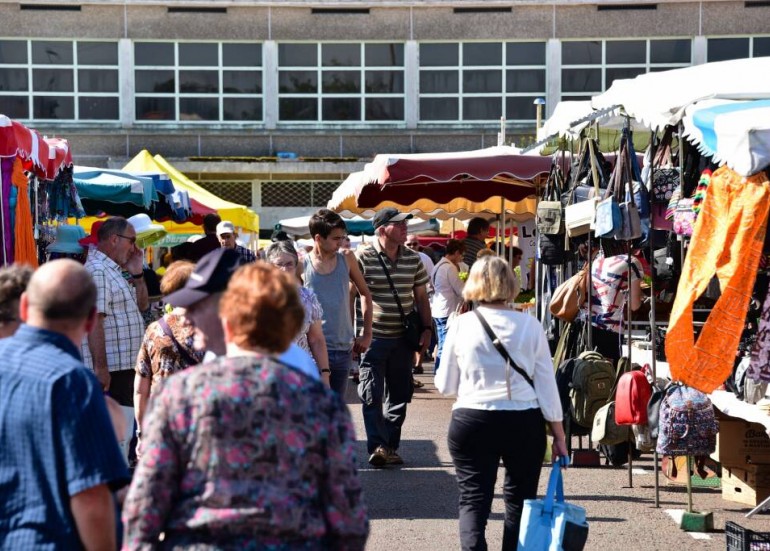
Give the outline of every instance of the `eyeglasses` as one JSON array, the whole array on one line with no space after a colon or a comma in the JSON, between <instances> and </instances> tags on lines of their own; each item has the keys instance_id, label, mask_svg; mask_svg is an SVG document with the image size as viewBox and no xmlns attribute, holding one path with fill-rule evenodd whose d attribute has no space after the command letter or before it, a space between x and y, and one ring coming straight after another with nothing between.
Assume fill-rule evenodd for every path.
<instances>
[{"instance_id":1,"label":"eyeglasses","mask_svg":"<svg viewBox=\"0 0 770 551\"><path fill-rule=\"evenodd\" d=\"M131 244L135 244L137 240L136 236L132 237L127 236L120 234L115 234L119 237L127 240L131 242Z\"/></svg>"},{"instance_id":2,"label":"eyeglasses","mask_svg":"<svg viewBox=\"0 0 770 551\"><path fill-rule=\"evenodd\" d=\"M292 261L283 263L279 262L272 262L273 265L281 269L293 269L296 267L296 263Z\"/></svg>"},{"instance_id":3,"label":"eyeglasses","mask_svg":"<svg viewBox=\"0 0 770 551\"><path fill-rule=\"evenodd\" d=\"M411 248L413 247L417 247L419 246L419 242L408 242L407 241L406 246Z\"/></svg>"}]
</instances>

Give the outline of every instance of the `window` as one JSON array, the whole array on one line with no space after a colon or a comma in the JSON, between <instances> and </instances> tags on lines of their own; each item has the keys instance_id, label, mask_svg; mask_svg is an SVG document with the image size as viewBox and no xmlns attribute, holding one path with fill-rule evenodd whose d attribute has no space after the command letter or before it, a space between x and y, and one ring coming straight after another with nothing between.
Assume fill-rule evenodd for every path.
<instances>
[{"instance_id":1,"label":"window","mask_svg":"<svg viewBox=\"0 0 770 551\"><path fill-rule=\"evenodd\" d=\"M770 37L721 37L717 38L708 38L707 43L707 58L708 62L713 62L744 58L766 56L770 55Z\"/></svg>"},{"instance_id":2,"label":"window","mask_svg":"<svg viewBox=\"0 0 770 551\"><path fill-rule=\"evenodd\" d=\"M545 42L469 42L464 43L421 43L419 52L420 58L420 122L442 123L499 121L501 116L512 122L534 122L536 115L535 100L546 95Z\"/></svg>"},{"instance_id":3,"label":"window","mask_svg":"<svg viewBox=\"0 0 770 551\"><path fill-rule=\"evenodd\" d=\"M402 122L404 118L404 45L399 43L282 43L278 45L279 119L282 123L324 122L329 123L385 123Z\"/></svg>"},{"instance_id":4,"label":"window","mask_svg":"<svg viewBox=\"0 0 770 551\"><path fill-rule=\"evenodd\" d=\"M582 100L604 91L617 79L629 79L647 72L671 69L690 65L692 56L692 43L690 39L633 39L627 40L581 41L562 41L562 99Z\"/></svg>"},{"instance_id":5,"label":"window","mask_svg":"<svg viewBox=\"0 0 770 551\"><path fill-rule=\"evenodd\" d=\"M3 113L10 117L25 120L88 121L119 121L118 51L117 42L42 40L0 40L0 97Z\"/></svg>"},{"instance_id":6,"label":"window","mask_svg":"<svg viewBox=\"0 0 770 551\"><path fill-rule=\"evenodd\" d=\"M137 121L227 122L261 122L263 118L263 90L262 47L260 43L178 42L137 42L134 46L135 109Z\"/></svg>"}]
</instances>

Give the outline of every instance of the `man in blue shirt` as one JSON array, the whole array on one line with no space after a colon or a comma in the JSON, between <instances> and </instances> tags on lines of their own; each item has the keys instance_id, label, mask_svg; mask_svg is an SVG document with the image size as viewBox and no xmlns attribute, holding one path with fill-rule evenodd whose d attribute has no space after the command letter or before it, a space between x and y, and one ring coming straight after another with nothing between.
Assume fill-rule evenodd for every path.
<instances>
[{"instance_id":1,"label":"man in blue shirt","mask_svg":"<svg viewBox=\"0 0 770 551\"><path fill-rule=\"evenodd\" d=\"M101 387L94 374L83 366L80 354L80 343L95 321L96 288L85 268L73 260L55 260L44 265L34 274L20 302L20 317L24 323L14 336L0 341L0 448L0 549L116 549L116 515L112 490L128 482L129 475L112 426Z\"/></svg>"}]
</instances>

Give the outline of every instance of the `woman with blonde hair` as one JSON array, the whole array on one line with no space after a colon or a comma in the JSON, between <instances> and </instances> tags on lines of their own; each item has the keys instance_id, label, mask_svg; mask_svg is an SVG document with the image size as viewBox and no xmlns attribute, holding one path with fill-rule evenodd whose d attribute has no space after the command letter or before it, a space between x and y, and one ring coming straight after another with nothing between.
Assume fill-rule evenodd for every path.
<instances>
[{"instance_id":1,"label":"woman with blonde hair","mask_svg":"<svg viewBox=\"0 0 770 551\"><path fill-rule=\"evenodd\" d=\"M459 525L462 550L487 549L484 533L492 502L498 466L502 458L505 468L504 492L505 512L503 550L516 549L523 500L536 497L540 472L546 446L546 421L554 437L553 456L567 456L562 412L547 340L541 325L533 316L515 311L508 306L514 297L516 289L513 272L505 261L495 256L483 256L474 263L463 291L464 300L476 302L475 309L456 318L449 328L435 385L443 395L457 395L448 432L448 444L456 471L459 490Z\"/></svg>"},{"instance_id":2,"label":"woman with blonde hair","mask_svg":"<svg viewBox=\"0 0 770 551\"><path fill-rule=\"evenodd\" d=\"M276 359L288 348L301 327L305 316L294 278L263 261L243 266L233 275L219 305L227 354L170 378L152 401L146 420L144 449L124 505L125 548L285 549L334 549L363 550L368 533L368 520L356 467L355 432L347 407L337 393L311 377Z\"/></svg>"}]
</instances>

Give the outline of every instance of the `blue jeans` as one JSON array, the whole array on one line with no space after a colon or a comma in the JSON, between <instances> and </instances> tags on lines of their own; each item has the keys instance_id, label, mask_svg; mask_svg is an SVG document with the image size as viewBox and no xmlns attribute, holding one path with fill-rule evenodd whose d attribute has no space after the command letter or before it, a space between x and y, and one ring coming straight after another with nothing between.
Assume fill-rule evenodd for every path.
<instances>
[{"instance_id":1,"label":"blue jeans","mask_svg":"<svg viewBox=\"0 0 770 551\"><path fill-rule=\"evenodd\" d=\"M349 375L350 364L352 355L352 349L346 350L328 350L328 358L329 366L331 371L330 376L330 388L335 391L344 398L347 386Z\"/></svg>"},{"instance_id":2,"label":"blue jeans","mask_svg":"<svg viewBox=\"0 0 770 551\"><path fill-rule=\"evenodd\" d=\"M436 330L437 344L437 351L435 356L434 373L436 373L439 367L441 354L448 329L447 325L448 317L443 318L433 318Z\"/></svg>"},{"instance_id":3,"label":"blue jeans","mask_svg":"<svg viewBox=\"0 0 770 551\"><path fill-rule=\"evenodd\" d=\"M403 337L395 338L374 338L369 349L364 354L361 360L359 377L358 394L363 404L362 408L367 440L367 449L370 454L380 445L396 451L400 445L401 429L406 417L407 405L411 400L414 391L412 373L414 354Z\"/></svg>"}]
</instances>

